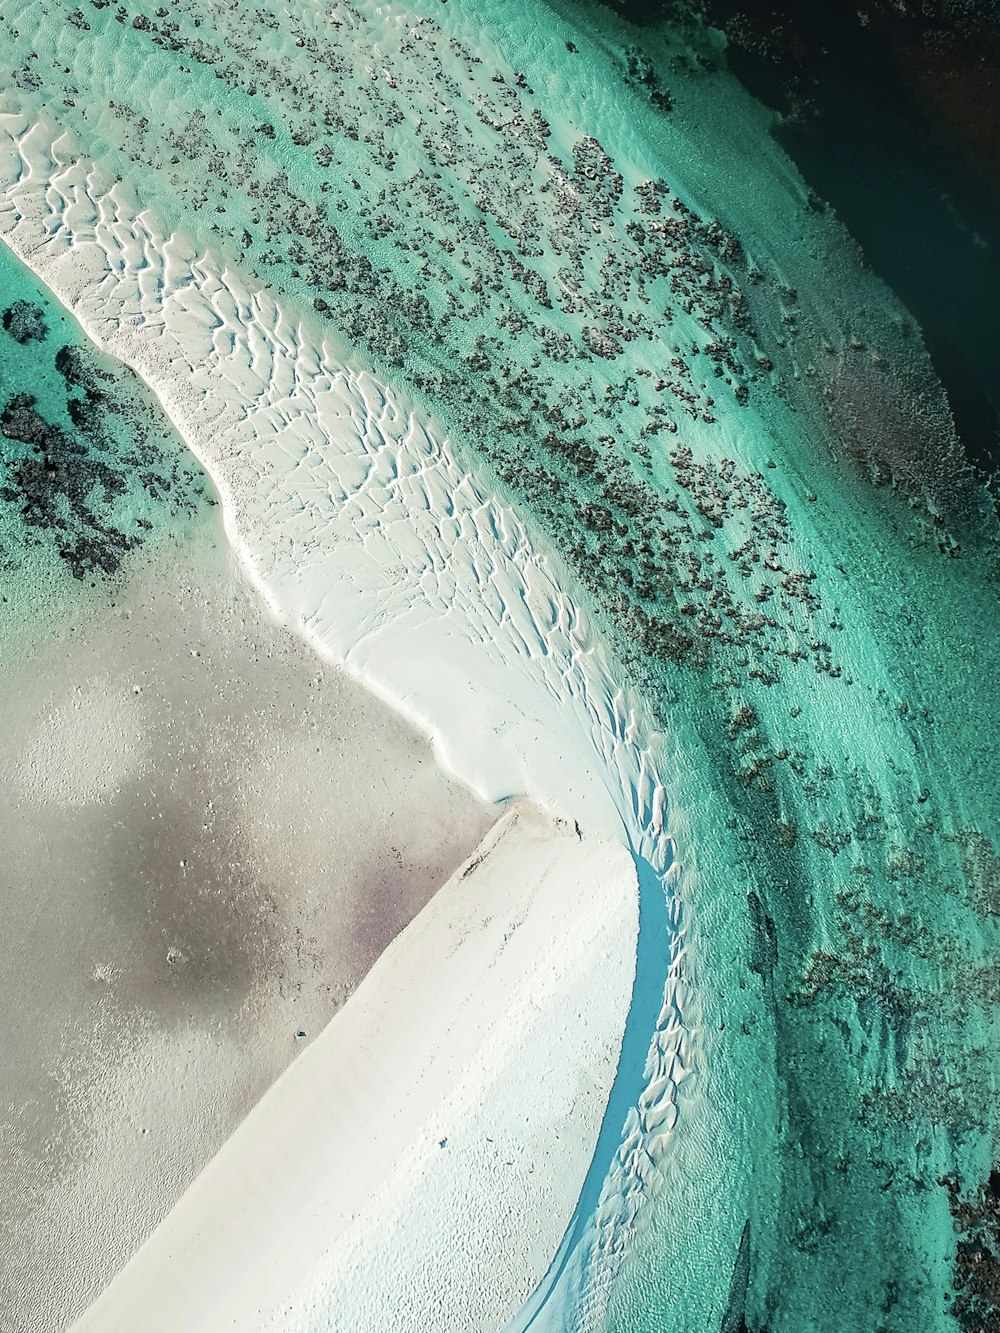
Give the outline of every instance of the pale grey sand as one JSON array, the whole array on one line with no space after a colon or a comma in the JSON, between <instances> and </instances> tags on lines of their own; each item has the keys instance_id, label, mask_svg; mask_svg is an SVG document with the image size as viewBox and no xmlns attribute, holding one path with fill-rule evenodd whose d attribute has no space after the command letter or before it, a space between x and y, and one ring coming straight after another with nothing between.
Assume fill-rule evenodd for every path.
<instances>
[{"instance_id":1,"label":"pale grey sand","mask_svg":"<svg viewBox=\"0 0 1000 1333\"><path fill-rule=\"evenodd\" d=\"M495 814L440 772L425 741L392 713L271 621L232 563L224 544L198 540L157 555L108 605L75 615L3 655L0 894L4 912L0 959L3 1060L0 1097L0 1329L13 1333L64 1328L135 1249L270 1083L329 1019L385 947L481 839Z\"/></svg>"}]
</instances>

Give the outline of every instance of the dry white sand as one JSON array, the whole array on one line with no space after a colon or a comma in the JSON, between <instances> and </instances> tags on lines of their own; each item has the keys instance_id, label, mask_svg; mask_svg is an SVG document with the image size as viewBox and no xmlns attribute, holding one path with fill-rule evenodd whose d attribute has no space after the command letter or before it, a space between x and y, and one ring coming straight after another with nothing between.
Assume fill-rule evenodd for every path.
<instances>
[{"instance_id":1,"label":"dry white sand","mask_svg":"<svg viewBox=\"0 0 1000 1333\"><path fill-rule=\"evenodd\" d=\"M296 1333L317 1328L367 1333L482 1333L512 1316L545 1272L576 1202L614 1076L631 979L622 961L634 953L634 886L628 853L610 843L582 839L526 808L515 809L383 955L336 1019L261 1101L150 1241L75 1327L78 1333L214 1333L227 1329Z\"/></svg>"},{"instance_id":2,"label":"dry white sand","mask_svg":"<svg viewBox=\"0 0 1000 1333\"><path fill-rule=\"evenodd\" d=\"M5 646L0 714L5 760L0 786L4 930L0 936L0 1028L4 1055L0 1091L0 1325L6 1331L51 1333L80 1311L154 1227L267 1087L326 1024L389 942L477 843L496 815L439 770L423 737L271 619L253 589L241 581L219 530L219 545L200 540L162 552L105 606L95 595L89 608Z\"/></svg>"}]
</instances>

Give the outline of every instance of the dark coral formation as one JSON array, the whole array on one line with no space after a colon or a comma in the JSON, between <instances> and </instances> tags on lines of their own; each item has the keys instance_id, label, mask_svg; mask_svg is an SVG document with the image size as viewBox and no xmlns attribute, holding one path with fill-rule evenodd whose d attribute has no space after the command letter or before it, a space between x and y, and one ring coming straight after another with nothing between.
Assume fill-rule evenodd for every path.
<instances>
[{"instance_id":1,"label":"dark coral formation","mask_svg":"<svg viewBox=\"0 0 1000 1333\"><path fill-rule=\"evenodd\" d=\"M112 101L127 156L156 168L168 146L171 187L190 210L208 207L207 178L221 186L211 230L242 262L302 297L351 341L365 348L390 378L400 373L475 444L513 495L529 503L633 651L657 661L702 667L725 647L754 680L777 681L783 662L810 661L818 670L841 675L835 644L812 628L823 594L796 554L788 511L763 474L726 456L702 462L704 433L766 386L829 416L827 459L853 459L863 476L897 487L945 527L963 519L969 495L963 456L939 394L911 383L913 368L844 327L833 334L780 275L753 259L719 220L701 213L661 176L630 182L595 136L582 135L563 156L552 150L552 130L522 73L498 68L484 84L479 57L421 17L400 56L418 60L441 94L440 120L403 135L408 113L402 71L359 81L341 37L366 21L347 4L330 30L302 30L295 45L318 75L306 88L261 32L204 23L196 0L159 14L120 7L116 16L147 42L230 86L233 121L222 134L205 111L194 111L183 127L155 124L138 108ZM625 84L662 99L658 69L639 45L622 51ZM741 538L721 551L716 535L724 523ZM260 118L262 91L283 117ZM781 380L774 369L779 360L797 369ZM319 191L304 188L320 167ZM457 174L466 194L444 182Z\"/></svg>"},{"instance_id":2,"label":"dark coral formation","mask_svg":"<svg viewBox=\"0 0 1000 1333\"><path fill-rule=\"evenodd\" d=\"M53 542L74 576L81 579L91 572L110 574L117 572L126 553L140 543L139 535L126 533L106 522L103 516L127 488L124 475L93 454L87 445L46 422L36 410L35 401L29 394L18 394L9 400L0 417L4 438L29 446L26 452L5 462L5 482L0 488L0 499L19 506L25 526Z\"/></svg>"},{"instance_id":3,"label":"dark coral formation","mask_svg":"<svg viewBox=\"0 0 1000 1333\"><path fill-rule=\"evenodd\" d=\"M22 345L31 341L43 341L47 332L43 309L24 300L18 300L4 310L2 316L2 327L17 342Z\"/></svg>"},{"instance_id":4,"label":"dark coral formation","mask_svg":"<svg viewBox=\"0 0 1000 1333\"><path fill-rule=\"evenodd\" d=\"M952 1312L964 1333L994 1333L1000 1326L1000 1169L994 1169L981 1190L963 1196L956 1180L952 1178L941 1181L947 1189L957 1238L955 1264L955 1290Z\"/></svg>"},{"instance_id":5,"label":"dark coral formation","mask_svg":"<svg viewBox=\"0 0 1000 1333\"><path fill-rule=\"evenodd\" d=\"M0 412L0 430L6 443L0 458L0 501L18 515L21 526L18 542L52 550L76 580L116 576L128 555L143 544L152 528L157 506L167 502L172 513L191 513L202 495L201 481L167 428L156 421L127 371L106 366L84 348L64 344L53 360L65 387L66 426L44 415L34 394L23 389L10 394ZM43 310L20 302L31 313L31 327L45 329ZM5 550L5 564L16 563L17 542ZM25 325L12 322L11 337Z\"/></svg>"},{"instance_id":6,"label":"dark coral formation","mask_svg":"<svg viewBox=\"0 0 1000 1333\"><path fill-rule=\"evenodd\" d=\"M737 647L751 679L777 680L782 660L812 659L818 670L840 672L833 649L809 628L820 598L812 574L794 555L787 511L761 475L731 459L696 464L684 423L715 424L717 395L740 406L773 364L755 343L746 286L764 275L748 265L739 242L717 220L701 216L660 177L629 185L596 137L578 137L569 163L549 150L550 128L523 77L496 72L488 99L477 85L459 87L436 51L443 40L433 20L420 21L422 55L437 79L493 137L494 150L466 138L468 187L476 211L466 211L438 182L455 155L429 132L420 139L421 161L404 174L390 145L402 112L393 85L367 83L334 102L322 94L350 73L338 44L303 35L300 43L325 78L307 97L256 36L240 35L229 51L167 17L144 19L140 31L158 46L204 66L250 97L263 81L301 125L291 138L328 171L319 200L307 202L287 171L262 169L262 151L280 131L257 124L219 142L203 112L193 113L184 131L166 129L175 167L171 182L191 207L201 208L205 167L233 193L244 180L253 205L252 226L227 231L223 204L215 227L266 277L290 274L317 311L462 423L473 423L478 445L512 493L530 502L633 651L657 660L703 667L719 647ZM115 103L132 156L147 161L162 131L129 107ZM410 256L403 266L376 265L350 238L358 222L380 245ZM449 55L473 72L480 57L451 43ZM680 314L693 320L699 337L670 332ZM646 88L654 76L633 52L633 76ZM368 176L364 190L344 189L354 169ZM547 312L557 309L570 332L557 333ZM719 550L723 523L741 539ZM554 280L546 274L546 256L558 265ZM408 286L396 276L402 266L413 275ZM364 133L355 98L365 105Z\"/></svg>"},{"instance_id":7,"label":"dark coral formation","mask_svg":"<svg viewBox=\"0 0 1000 1333\"><path fill-rule=\"evenodd\" d=\"M1000 300L1000 278L994 258L1000 232L1000 6L995 0L829 0L605 0L635 23L706 24L726 34L725 60L754 96L781 113L774 131L816 193L833 206L865 250L866 259L895 290L920 322L936 371L945 384L963 443L977 466L990 472L1000 460L997 418L1000 407L1000 379L991 350L994 313ZM911 466L927 466L918 456L927 450L919 435L913 440Z\"/></svg>"}]
</instances>

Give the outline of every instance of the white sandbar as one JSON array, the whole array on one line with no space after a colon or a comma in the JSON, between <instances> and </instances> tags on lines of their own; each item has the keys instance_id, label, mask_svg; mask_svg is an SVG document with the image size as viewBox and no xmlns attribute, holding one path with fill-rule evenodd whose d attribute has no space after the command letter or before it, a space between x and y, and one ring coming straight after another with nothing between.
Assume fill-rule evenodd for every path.
<instances>
[{"instance_id":1,"label":"white sandbar","mask_svg":"<svg viewBox=\"0 0 1000 1333\"><path fill-rule=\"evenodd\" d=\"M584 839L525 808L515 808L385 953L339 1015L261 1101L145 1246L75 1327L78 1333L217 1333L221 1330L389 1329L428 1333L479 1333L512 1315L543 1274L570 1215L598 1130L616 1063L631 979L620 961L634 952L634 886L630 859L620 846Z\"/></svg>"}]
</instances>

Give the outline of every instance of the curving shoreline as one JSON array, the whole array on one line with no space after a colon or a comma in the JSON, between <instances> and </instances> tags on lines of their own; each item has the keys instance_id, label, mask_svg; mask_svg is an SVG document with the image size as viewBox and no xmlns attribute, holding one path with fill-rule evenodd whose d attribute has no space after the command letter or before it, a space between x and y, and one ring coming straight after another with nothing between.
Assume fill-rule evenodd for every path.
<instances>
[{"instance_id":1,"label":"curving shoreline","mask_svg":"<svg viewBox=\"0 0 1000 1333\"><path fill-rule=\"evenodd\" d=\"M663 786L648 760L635 761L625 733L642 727L643 705L614 682L604 650L585 613L563 592L552 552L541 552L514 511L475 481L416 411L283 308L273 295L195 251L184 237L163 235L151 210L129 201L126 190L77 153L58 129L2 112L2 179L7 181L0 225L9 246L72 311L93 340L128 364L148 383L222 496L227 535L271 611L403 712L433 739L441 763L489 801L523 792L606 837L618 838L629 803L594 773L593 750L617 769L624 793L643 786L639 799L651 809L653 838L665 830ZM398 661L393 634L406 635L406 664ZM573 720L562 722L552 703L566 702ZM554 737L537 744L542 719Z\"/></svg>"},{"instance_id":2,"label":"curving shoreline","mask_svg":"<svg viewBox=\"0 0 1000 1333\"><path fill-rule=\"evenodd\" d=\"M267 291L249 289L229 268L218 272L179 237L161 235L150 210L130 206L125 190L71 152L67 138L7 113L0 171L8 184L0 223L8 243L73 311L92 338L135 369L153 389L221 493L228 537L272 611L431 737L439 761L486 800L525 795L562 820L576 822L605 849L631 842L665 872L674 847L665 835L666 799L652 756L638 741L651 731L640 704L619 689L585 614L565 595L552 557L535 549L518 517L461 469L446 443L366 372L338 364ZM676 1120L676 1093L688 1070L682 1014L668 1003L646 1075L654 1091L630 1124L602 1225L630 1229L630 1194L640 1201L647 1155L664 1150L663 1122ZM617 989L602 983L605 1025L624 1029L635 947L619 951L613 966ZM537 1197L522 1218L522 1235L534 1235L553 1211ZM469 1272L462 1299L478 1309L491 1283ZM528 1140L546 1122L552 1109L540 1104L521 1126ZM685 961L681 946L670 964L667 992L674 993ZM557 1228L541 1266L524 1272L540 1280L561 1236ZM580 1191L564 1176L558 1192L570 1208ZM592 1155L597 1125L582 1131L579 1145ZM602 966L594 954L579 961L581 978ZM630 888L627 905L634 931L637 898ZM631 859L623 849L625 875L633 883ZM620 1143L621 1124L607 1130Z\"/></svg>"},{"instance_id":3,"label":"curving shoreline","mask_svg":"<svg viewBox=\"0 0 1000 1333\"><path fill-rule=\"evenodd\" d=\"M831 1311L854 1329L951 1328L972 1299L962 1228L983 1212L997 1164L996 964L999 935L993 673L999 535L990 496L969 464L917 324L779 146L770 115L736 80L722 37L681 15L641 30L595 0L434 5L435 17L372 2L262 4L250 24L241 6L177 0L150 15L139 0L68 13L53 0L15 0L2 26L13 58L1 223L160 392L225 491L230 535L275 610L434 735L440 759L492 798L524 793L590 838L631 846L641 876L633 996L605 1112L556 1260L512 1325L569 1332L823 1327Z\"/></svg>"}]
</instances>

